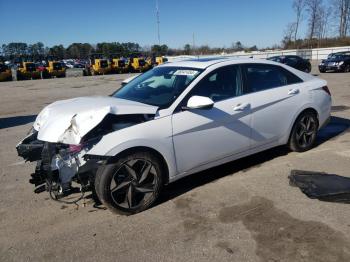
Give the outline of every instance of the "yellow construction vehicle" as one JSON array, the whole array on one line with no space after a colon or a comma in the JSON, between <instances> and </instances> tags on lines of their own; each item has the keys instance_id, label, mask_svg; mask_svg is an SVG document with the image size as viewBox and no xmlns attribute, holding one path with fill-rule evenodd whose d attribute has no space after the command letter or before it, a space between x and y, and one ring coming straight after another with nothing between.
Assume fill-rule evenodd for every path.
<instances>
[{"instance_id":1,"label":"yellow construction vehicle","mask_svg":"<svg viewBox=\"0 0 350 262\"><path fill-rule=\"evenodd\" d=\"M168 59L163 56L158 56L152 55L154 56L150 57L146 60L149 65L153 68L153 67L164 63L168 61Z\"/></svg>"},{"instance_id":2,"label":"yellow construction vehicle","mask_svg":"<svg viewBox=\"0 0 350 262\"><path fill-rule=\"evenodd\" d=\"M110 54L110 58L109 60L112 74L113 73L124 73L128 72L128 65L126 59L117 54L112 54L111 56Z\"/></svg>"},{"instance_id":3,"label":"yellow construction vehicle","mask_svg":"<svg viewBox=\"0 0 350 262\"><path fill-rule=\"evenodd\" d=\"M162 56L157 56L155 61L156 65L158 65L162 64L169 61L168 60L166 57Z\"/></svg>"},{"instance_id":4,"label":"yellow construction vehicle","mask_svg":"<svg viewBox=\"0 0 350 262\"><path fill-rule=\"evenodd\" d=\"M39 70L34 62L21 62L17 63L16 75L15 76L16 80L23 80L36 79L40 79L41 77L41 71Z\"/></svg>"},{"instance_id":5,"label":"yellow construction vehicle","mask_svg":"<svg viewBox=\"0 0 350 262\"><path fill-rule=\"evenodd\" d=\"M102 55L98 54L95 54L91 56L90 61L90 74L93 75L102 75L107 74L111 72L111 67L108 61L108 59L103 58Z\"/></svg>"},{"instance_id":6,"label":"yellow construction vehicle","mask_svg":"<svg viewBox=\"0 0 350 262\"><path fill-rule=\"evenodd\" d=\"M62 77L66 77L66 69L62 62L56 61L47 61L45 67L43 68L42 75L43 78L50 78L55 77L59 78Z\"/></svg>"},{"instance_id":7,"label":"yellow construction vehicle","mask_svg":"<svg viewBox=\"0 0 350 262\"><path fill-rule=\"evenodd\" d=\"M150 69L151 69L151 67L146 61L143 57L130 57L128 63L129 71L132 72L144 72Z\"/></svg>"},{"instance_id":8,"label":"yellow construction vehicle","mask_svg":"<svg viewBox=\"0 0 350 262\"><path fill-rule=\"evenodd\" d=\"M2 63L0 63L0 82L3 81L12 81L12 73L10 68L6 65Z\"/></svg>"}]
</instances>

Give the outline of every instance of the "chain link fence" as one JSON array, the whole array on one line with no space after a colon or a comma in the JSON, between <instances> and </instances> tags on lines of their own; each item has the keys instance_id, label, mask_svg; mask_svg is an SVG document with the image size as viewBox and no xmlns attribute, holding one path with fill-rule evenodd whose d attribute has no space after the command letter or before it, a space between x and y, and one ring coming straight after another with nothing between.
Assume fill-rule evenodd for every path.
<instances>
[{"instance_id":1,"label":"chain link fence","mask_svg":"<svg viewBox=\"0 0 350 262\"><path fill-rule=\"evenodd\" d=\"M259 52L259 51L247 53L243 52L232 53L228 54L205 55L193 56L185 56L187 55L180 56L168 57L169 62L179 61L199 57L204 58L216 57L220 56L227 57L236 57L253 58L264 59L275 56L292 55L296 55L301 57L305 59L314 60L319 60L326 59L329 54L339 52L343 52L350 51L350 46L346 46L344 47L323 48L311 49L307 49L285 50L273 51Z\"/></svg>"}]
</instances>

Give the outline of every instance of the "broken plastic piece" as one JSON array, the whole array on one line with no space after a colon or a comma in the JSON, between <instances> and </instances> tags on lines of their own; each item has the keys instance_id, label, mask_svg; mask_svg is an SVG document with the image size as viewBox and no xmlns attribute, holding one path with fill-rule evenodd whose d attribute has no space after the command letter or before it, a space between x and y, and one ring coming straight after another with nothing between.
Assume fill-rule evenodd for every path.
<instances>
[{"instance_id":1,"label":"broken plastic piece","mask_svg":"<svg viewBox=\"0 0 350 262\"><path fill-rule=\"evenodd\" d=\"M315 199L315 198L323 201L334 202L346 203L350 203L350 178L322 172L316 172L297 170L292 170L291 174L288 178L291 186L299 187L302 192L310 198Z\"/></svg>"}]
</instances>

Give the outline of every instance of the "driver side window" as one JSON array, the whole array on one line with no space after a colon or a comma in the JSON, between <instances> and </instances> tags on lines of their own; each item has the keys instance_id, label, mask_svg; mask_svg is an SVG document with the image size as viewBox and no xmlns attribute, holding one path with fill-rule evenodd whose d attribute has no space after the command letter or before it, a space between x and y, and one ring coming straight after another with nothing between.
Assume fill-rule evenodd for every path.
<instances>
[{"instance_id":1,"label":"driver side window","mask_svg":"<svg viewBox=\"0 0 350 262\"><path fill-rule=\"evenodd\" d=\"M210 73L195 86L190 92L188 96L188 100L192 96L202 96L211 98L215 102L231 98L238 96L242 94L241 75L241 71L239 66L234 65L232 66L227 66L217 69Z\"/></svg>"}]
</instances>

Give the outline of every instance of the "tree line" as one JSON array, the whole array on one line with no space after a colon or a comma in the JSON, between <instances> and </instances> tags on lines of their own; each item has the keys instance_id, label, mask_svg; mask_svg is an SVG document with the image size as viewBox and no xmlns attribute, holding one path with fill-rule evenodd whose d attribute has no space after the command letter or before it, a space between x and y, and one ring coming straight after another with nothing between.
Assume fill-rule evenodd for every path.
<instances>
[{"instance_id":1,"label":"tree line","mask_svg":"<svg viewBox=\"0 0 350 262\"><path fill-rule=\"evenodd\" d=\"M67 59L88 59L93 54L101 54L107 58L113 55L117 55L126 57L136 53L146 56L162 56L167 55L171 56L182 55L200 55L217 54L225 52L228 53L230 52L243 51L249 52L258 50L256 45L249 47L244 46L239 40L227 48L209 47L208 45L194 46L187 44L182 48L169 48L166 44L141 47L138 43L129 42L125 43L113 42L104 42L94 45L87 43L74 43L65 48L63 45L55 45L51 47L47 47L41 42L30 44L19 42L15 42L2 45L0 49L0 55L3 59L10 60L14 60L19 58L23 58L35 61L39 61L49 57L53 57L58 60Z\"/></svg>"},{"instance_id":2,"label":"tree line","mask_svg":"<svg viewBox=\"0 0 350 262\"><path fill-rule=\"evenodd\" d=\"M66 48L62 45L55 45L51 47L47 47L41 42L30 44L18 42L14 42L7 44L3 44L0 51L2 56L7 59L11 60L15 59L19 57L23 58L27 58L35 61L43 59L49 56L55 57L57 59L87 59L92 54L98 53L103 55L108 56L112 54L119 54L125 56L131 53L140 51L141 49L140 45L136 43L129 42L125 43L114 42L110 43L105 42L94 45L87 43L74 43L70 45Z\"/></svg>"},{"instance_id":3,"label":"tree line","mask_svg":"<svg viewBox=\"0 0 350 262\"><path fill-rule=\"evenodd\" d=\"M346 45L350 45L350 0L294 0L292 5L295 15L295 20L287 25L282 42L283 48L304 48L327 47ZM307 33L302 37L299 36L300 25L305 22L307 23Z\"/></svg>"}]
</instances>

